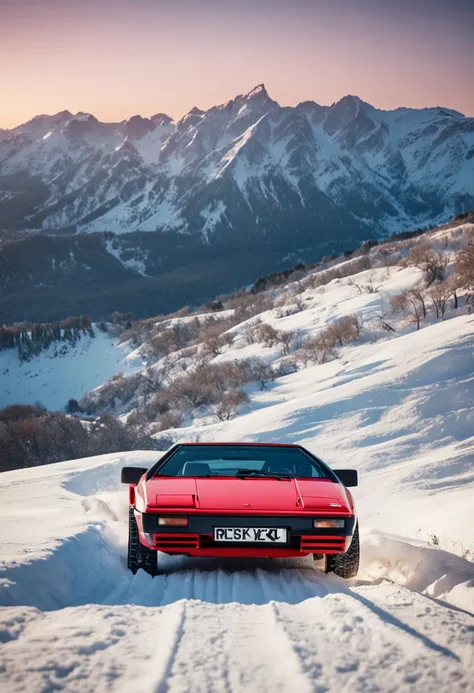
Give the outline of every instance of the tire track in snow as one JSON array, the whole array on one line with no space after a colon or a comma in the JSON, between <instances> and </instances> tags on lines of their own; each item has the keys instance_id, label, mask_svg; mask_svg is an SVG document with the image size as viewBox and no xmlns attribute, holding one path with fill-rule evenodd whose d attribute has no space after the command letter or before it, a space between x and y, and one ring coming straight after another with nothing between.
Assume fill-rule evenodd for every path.
<instances>
[{"instance_id":1,"label":"tire track in snow","mask_svg":"<svg viewBox=\"0 0 474 693\"><path fill-rule=\"evenodd\" d=\"M160 660L162 672L154 688L154 693L166 693L169 689L169 680L171 672L179 650L180 644L185 632L185 626L187 610L187 602L183 600L180 604L181 615L174 629L173 637L170 642L166 642L166 653L164 657L161 649L163 645L163 639L160 638L157 649L158 655L157 659ZM154 663L157 662L155 658Z\"/></svg>"},{"instance_id":2,"label":"tire track in snow","mask_svg":"<svg viewBox=\"0 0 474 693\"><path fill-rule=\"evenodd\" d=\"M195 693L242 693L252 691L263 693L281 693L291 691L302 693L310 693L315 690L311 682L302 670L297 656L292 652L285 633L277 627L271 605L254 606L235 603L219 605L189 601L187 609L188 618L169 670L169 677L165 686L156 689L156 693L176 693L191 690Z\"/></svg>"},{"instance_id":3,"label":"tire track in snow","mask_svg":"<svg viewBox=\"0 0 474 693\"><path fill-rule=\"evenodd\" d=\"M423 632L408 625L383 608L374 605L367 599L361 600L357 594L348 589L339 594L333 592L321 599L312 599L298 605L278 604L274 606L276 616L300 658L304 672L322 685L322 690L353 691L382 690L386 693L405 693L423 690L449 693L468 690L472 675L460 662L458 656L442 644L436 642ZM445 625L446 609L442 607L437 625L438 629ZM415 599L423 597L414 593Z\"/></svg>"},{"instance_id":4,"label":"tire track in snow","mask_svg":"<svg viewBox=\"0 0 474 693\"><path fill-rule=\"evenodd\" d=\"M298 653L293 649L285 631L278 623L272 600L276 593L282 600L292 602L307 598L321 599L333 589L340 589L338 584L322 576L323 582L306 580L297 570L279 570L268 574L258 567L254 573L239 572L227 573L222 570L201 571L197 570L178 572L168 577L168 587L163 596L164 601L181 588L181 593L200 595L204 601L191 600L187 602L185 623L175 644L167 669L167 681L156 688L156 693L176 693L189 690L205 693L261 691L271 693L287 691L306 693L317 690L303 669ZM252 591L247 595L247 602L254 596L258 604L243 604L231 598L237 594L241 595L245 587ZM186 581L183 589L183 576Z\"/></svg>"},{"instance_id":5,"label":"tire track in snow","mask_svg":"<svg viewBox=\"0 0 474 693\"><path fill-rule=\"evenodd\" d=\"M439 693L460 693L468 690L471 680L469 650L473 639L472 618L391 583L349 587L340 580L306 568L268 572L258 568L254 573L187 569L153 580L141 573L128 580L129 590L121 597L132 602L142 592L144 607L126 603L112 606L90 605L40 613L24 607L11 607L10 612L30 612L31 617L19 639L4 644L2 653L7 666L0 674L7 690L28 693L35 691L66 691L70 693L96 693L97 689L118 693L182 693L187 690L196 693L326 693L359 693L378 690L387 693L416 693L435 690ZM251 586L258 604L231 601ZM181 594L181 599L165 606L159 605ZM203 601L182 598L183 594L202 597ZM465 640L464 663L459 650Z\"/></svg>"},{"instance_id":6,"label":"tire track in snow","mask_svg":"<svg viewBox=\"0 0 474 693\"><path fill-rule=\"evenodd\" d=\"M428 595L413 591L390 581L383 580L374 584L362 584L352 587L351 593L358 596L358 600L370 601L371 607L389 612L391 618L404 623L406 628L416 632L421 632L425 638L431 640L431 647L436 646L449 657L456 658L463 664L465 668L474 670L474 616L468 612L437 601Z\"/></svg>"},{"instance_id":7,"label":"tire track in snow","mask_svg":"<svg viewBox=\"0 0 474 693\"><path fill-rule=\"evenodd\" d=\"M62 691L69 693L96 693L101 690L118 693L158 693L167 690L167 682L185 625L186 601L162 608L153 608L126 606L110 607L92 605L42 613L40 620L32 616L20 639L2 645L2 663L0 667L0 690L28 693Z\"/></svg>"},{"instance_id":8,"label":"tire track in snow","mask_svg":"<svg viewBox=\"0 0 474 693\"><path fill-rule=\"evenodd\" d=\"M289 660L291 669L294 673L292 677L291 688L299 693L304 693L314 691L324 693L325 689L321 688L313 681L318 676L314 676L312 672L308 672L301 657L299 649L295 646L292 640L290 639L286 630L282 625L277 605L275 602L270 605L270 620L271 618L270 628L273 624L272 633L272 640L280 640L286 653L285 660Z\"/></svg>"}]
</instances>

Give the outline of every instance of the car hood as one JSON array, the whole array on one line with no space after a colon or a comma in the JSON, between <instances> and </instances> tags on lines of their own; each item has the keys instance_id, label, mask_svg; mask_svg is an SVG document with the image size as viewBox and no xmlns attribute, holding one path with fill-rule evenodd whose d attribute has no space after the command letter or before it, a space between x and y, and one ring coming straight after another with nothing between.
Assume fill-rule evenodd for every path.
<instances>
[{"instance_id":1,"label":"car hood","mask_svg":"<svg viewBox=\"0 0 474 693\"><path fill-rule=\"evenodd\" d=\"M254 511L271 512L285 512L312 511L334 513L351 512L351 501L343 485L327 480L316 479L312 480L280 480L268 478L159 478L155 478L146 482L146 505L151 508L167 508L175 510L194 509L204 511L250 512Z\"/></svg>"}]
</instances>

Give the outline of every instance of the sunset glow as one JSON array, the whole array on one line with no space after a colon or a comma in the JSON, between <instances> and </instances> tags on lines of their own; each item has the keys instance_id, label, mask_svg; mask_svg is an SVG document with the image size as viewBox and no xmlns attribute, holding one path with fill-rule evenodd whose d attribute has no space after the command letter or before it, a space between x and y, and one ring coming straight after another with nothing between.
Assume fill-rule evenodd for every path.
<instances>
[{"instance_id":1,"label":"sunset glow","mask_svg":"<svg viewBox=\"0 0 474 693\"><path fill-rule=\"evenodd\" d=\"M0 127L10 128L40 113L53 113L64 109L91 112L103 120L118 121L137 113L147 116L163 111L177 119L196 105L204 109L248 91L263 81L272 97L285 106L309 99L328 105L350 92L380 108L389 109L402 105L416 107L443 105L474 116L474 93L471 87L474 68L474 3L464 0L420 0L391 2L378 0L97 0L0 0Z\"/></svg>"}]
</instances>

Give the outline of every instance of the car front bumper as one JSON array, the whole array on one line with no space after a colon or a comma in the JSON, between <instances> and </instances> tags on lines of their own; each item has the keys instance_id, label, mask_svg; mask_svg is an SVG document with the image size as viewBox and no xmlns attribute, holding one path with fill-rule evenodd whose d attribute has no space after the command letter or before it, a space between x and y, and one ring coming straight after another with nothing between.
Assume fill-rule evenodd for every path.
<instances>
[{"instance_id":1,"label":"car front bumper","mask_svg":"<svg viewBox=\"0 0 474 693\"><path fill-rule=\"evenodd\" d=\"M141 542L150 548L171 554L183 554L191 556L254 557L296 557L311 554L336 554L345 552L351 543L356 521L354 516L337 515L345 520L344 528L314 528L313 519L334 519L336 516L306 515L233 515L196 513L187 515L189 519L188 527L158 526L158 513L136 513ZM287 542L278 544L268 543L234 542L214 541L214 527L278 527L287 529Z\"/></svg>"}]
</instances>

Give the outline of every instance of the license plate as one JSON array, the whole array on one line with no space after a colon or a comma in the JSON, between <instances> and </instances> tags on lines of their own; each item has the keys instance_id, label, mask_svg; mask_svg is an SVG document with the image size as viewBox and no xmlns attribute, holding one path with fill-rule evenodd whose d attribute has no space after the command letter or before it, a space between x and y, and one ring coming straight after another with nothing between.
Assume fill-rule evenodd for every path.
<instances>
[{"instance_id":1,"label":"license plate","mask_svg":"<svg viewBox=\"0 0 474 693\"><path fill-rule=\"evenodd\" d=\"M287 542L287 529L283 528L260 528L249 527L251 528L214 527L214 540L217 542L234 542L257 543L268 543L279 544Z\"/></svg>"}]
</instances>

